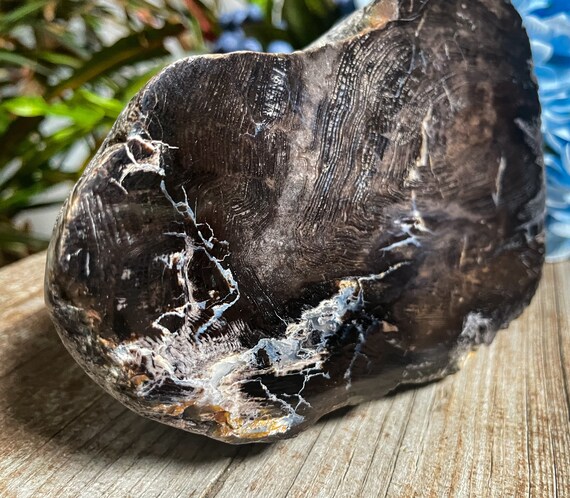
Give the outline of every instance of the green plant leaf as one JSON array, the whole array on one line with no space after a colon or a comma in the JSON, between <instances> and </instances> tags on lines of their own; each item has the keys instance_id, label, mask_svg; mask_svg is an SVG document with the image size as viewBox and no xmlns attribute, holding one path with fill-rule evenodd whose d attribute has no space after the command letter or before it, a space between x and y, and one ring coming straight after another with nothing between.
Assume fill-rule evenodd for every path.
<instances>
[{"instance_id":1,"label":"green plant leaf","mask_svg":"<svg viewBox=\"0 0 570 498\"><path fill-rule=\"evenodd\" d=\"M47 240L31 233L16 229L14 226L3 223L0 226L0 247L8 243L21 243L27 246L32 245L37 246L37 251L47 247Z\"/></svg>"},{"instance_id":2,"label":"green plant leaf","mask_svg":"<svg viewBox=\"0 0 570 498\"><path fill-rule=\"evenodd\" d=\"M100 109L107 112L104 114L110 117L117 118L124 108L124 104L118 100L101 96L89 91L85 88L81 88L75 93L87 102Z\"/></svg>"},{"instance_id":3,"label":"green plant leaf","mask_svg":"<svg viewBox=\"0 0 570 498\"><path fill-rule=\"evenodd\" d=\"M22 188L14 191L7 197L2 199L0 203L0 213L9 217L11 217L17 212L30 206L32 201L32 198L45 190L46 186L39 182L38 182L26 188Z\"/></svg>"},{"instance_id":4,"label":"green plant leaf","mask_svg":"<svg viewBox=\"0 0 570 498\"><path fill-rule=\"evenodd\" d=\"M26 3L22 6L6 14L0 15L0 33L6 33L12 30L17 25L25 21L27 21L30 16L42 10L46 3L45 0L37 0L33 2Z\"/></svg>"},{"instance_id":5,"label":"green plant leaf","mask_svg":"<svg viewBox=\"0 0 570 498\"><path fill-rule=\"evenodd\" d=\"M77 68L81 66L82 61L80 58L65 54L61 53L51 52L38 52L37 57L45 61L55 65L61 66L65 66L73 68Z\"/></svg>"},{"instance_id":6,"label":"green plant leaf","mask_svg":"<svg viewBox=\"0 0 570 498\"><path fill-rule=\"evenodd\" d=\"M149 60L159 56L163 56L168 53L164 46L164 39L180 34L185 28L180 25L167 25L161 29L148 29L121 39L113 45L105 48L96 54L75 71L73 75L48 92L48 98L59 96L67 89L76 89L87 82L91 81L127 65L131 65L142 60Z\"/></svg>"},{"instance_id":7,"label":"green plant leaf","mask_svg":"<svg viewBox=\"0 0 570 498\"><path fill-rule=\"evenodd\" d=\"M96 105L81 105L81 103L68 103L64 102L48 103L40 96L27 96L25 97L18 97L8 100L2 104L3 108L15 115L23 117L54 116L68 118L76 123L81 127L86 128L92 127L102 119L105 115L104 109Z\"/></svg>"},{"instance_id":8,"label":"green plant leaf","mask_svg":"<svg viewBox=\"0 0 570 498\"><path fill-rule=\"evenodd\" d=\"M34 71L47 76L51 73L50 69L34 60L19 53L12 52L5 50L0 50L0 63L23 67L32 69Z\"/></svg>"},{"instance_id":9,"label":"green plant leaf","mask_svg":"<svg viewBox=\"0 0 570 498\"><path fill-rule=\"evenodd\" d=\"M294 41L296 47L302 47L307 45L315 39L332 25L333 21L332 17L329 19L326 15L329 9L317 9L315 5L310 6L306 0L285 0L283 7L283 16L288 25L288 28ZM319 15L319 11L325 12L324 16Z\"/></svg>"},{"instance_id":10,"label":"green plant leaf","mask_svg":"<svg viewBox=\"0 0 570 498\"><path fill-rule=\"evenodd\" d=\"M140 90L146 85L151 78L157 74L164 68L164 64L157 65L156 67L130 80L126 86L121 90L120 94L123 102L123 106Z\"/></svg>"},{"instance_id":11,"label":"green plant leaf","mask_svg":"<svg viewBox=\"0 0 570 498\"><path fill-rule=\"evenodd\" d=\"M24 117L45 116L49 106L41 96L27 96L25 97L18 97L5 101L2 105L3 108L14 115Z\"/></svg>"}]
</instances>

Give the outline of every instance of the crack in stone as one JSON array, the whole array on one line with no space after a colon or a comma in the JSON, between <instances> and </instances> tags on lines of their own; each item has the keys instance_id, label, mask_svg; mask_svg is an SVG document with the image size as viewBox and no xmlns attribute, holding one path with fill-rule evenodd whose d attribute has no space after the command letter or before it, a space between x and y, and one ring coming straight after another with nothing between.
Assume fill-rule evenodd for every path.
<instances>
[{"instance_id":1,"label":"crack in stone","mask_svg":"<svg viewBox=\"0 0 570 498\"><path fill-rule=\"evenodd\" d=\"M196 229L199 238L203 246L194 245L192 238L185 233L172 233L170 234L184 239L188 250L197 251L202 251L206 256L214 265L227 284L229 289L228 294L221 300L223 301L232 295L234 299L230 302L223 302L212 307L213 315L193 333L196 340L211 327L222 318L223 314L231 307L237 303L240 298L239 286L230 269L222 267L222 263L227 255L221 260L212 255L209 251L214 248L213 241L214 236L211 227L207 225L212 235L206 240L199 227L194 210L189 206L186 190L181 186L184 196L184 201L175 201L167 191L164 179L161 182L161 189L165 196L179 214L183 215L192 222ZM185 287L189 289L191 285L187 271L184 277ZM226 243L223 240L221 244Z\"/></svg>"}]
</instances>

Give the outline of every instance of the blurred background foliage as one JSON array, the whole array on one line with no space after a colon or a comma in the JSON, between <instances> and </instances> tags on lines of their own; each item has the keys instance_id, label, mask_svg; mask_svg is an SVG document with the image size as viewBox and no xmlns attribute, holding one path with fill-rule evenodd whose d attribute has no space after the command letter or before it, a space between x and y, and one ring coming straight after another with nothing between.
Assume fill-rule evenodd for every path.
<instances>
[{"instance_id":1,"label":"blurred background foliage","mask_svg":"<svg viewBox=\"0 0 570 498\"><path fill-rule=\"evenodd\" d=\"M181 57L213 51L262 50L286 52L306 45L323 33L340 17L354 9L353 0L258 0L251 2L230 0L2 0L0 7L0 266L47 247L51 225L40 234L20 219L22 213L60 205L69 190L100 145L125 104L150 78L170 62Z\"/></svg>"}]
</instances>

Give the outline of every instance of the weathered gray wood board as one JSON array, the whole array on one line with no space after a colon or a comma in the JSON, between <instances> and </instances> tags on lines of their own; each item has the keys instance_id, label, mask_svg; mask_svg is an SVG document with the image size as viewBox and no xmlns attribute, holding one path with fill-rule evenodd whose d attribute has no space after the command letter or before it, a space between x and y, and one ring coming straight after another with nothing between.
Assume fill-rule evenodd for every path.
<instances>
[{"instance_id":1,"label":"weathered gray wood board","mask_svg":"<svg viewBox=\"0 0 570 498\"><path fill-rule=\"evenodd\" d=\"M271 445L233 447L148 421L130 412L98 388L75 363L62 346L49 321L43 303L43 254L0 270L0 496L91 496L183 496L258 497L451 496L570 496L570 263L546 266L544 279L532 306L506 331L501 331L491 347L483 347L468 359L461 372L435 384L408 391L331 416L296 438Z\"/></svg>"}]
</instances>

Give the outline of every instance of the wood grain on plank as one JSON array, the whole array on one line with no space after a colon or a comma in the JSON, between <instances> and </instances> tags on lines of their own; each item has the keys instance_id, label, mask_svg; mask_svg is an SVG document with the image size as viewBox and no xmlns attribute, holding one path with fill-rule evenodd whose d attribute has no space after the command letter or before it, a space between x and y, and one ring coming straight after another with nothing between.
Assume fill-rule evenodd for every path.
<instances>
[{"instance_id":1,"label":"wood grain on plank","mask_svg":"<svg viewBox=\"0 0 570 498\"><path fill-rule=\"evenodd\" d=\"M0 496L14 497L131 496L271 497L438 496L570 496L570 263L547 266L541 288L529 309L508 330L500 332L491 347L483 347L469 358L460 372L440 382L412 389L329 416L297 438L272 444L235 447L166 427L133 414L107 395L84 374L65 350L51 326L43 304L43 258L41 254L0 271L0 477Z\"/></svg>"}]
</instances>

